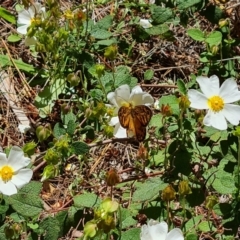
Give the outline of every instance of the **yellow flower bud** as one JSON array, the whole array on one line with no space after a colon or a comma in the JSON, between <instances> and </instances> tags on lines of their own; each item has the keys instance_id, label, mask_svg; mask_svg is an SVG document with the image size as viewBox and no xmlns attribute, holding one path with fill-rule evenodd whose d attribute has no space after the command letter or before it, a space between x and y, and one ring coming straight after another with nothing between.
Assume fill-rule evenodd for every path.
<instances>
[{"instance_id":1,"label":"yellow flower bud","mask_svg":"<svg viewBox=\"0 0 240 240\"><path fill-rule=\"evenodd\" d=\"M178 190L179 194L183 196L186 195L191 194L192 192L187 180L184 180L179 182Z\"/></svg>"},{"instance_id":2,"label":"yellow flower bud","mask_svg":"<svg viewBox=\"0 0 240 240\"><path fill-rule=\"evenodd\" d=\"M175 198L176 193L173 187L171 186L173 185L169 185L162 191L162 195L161 196L163 201L167 201L166 202L174 200Z\"/></svg>"}]
</instances>

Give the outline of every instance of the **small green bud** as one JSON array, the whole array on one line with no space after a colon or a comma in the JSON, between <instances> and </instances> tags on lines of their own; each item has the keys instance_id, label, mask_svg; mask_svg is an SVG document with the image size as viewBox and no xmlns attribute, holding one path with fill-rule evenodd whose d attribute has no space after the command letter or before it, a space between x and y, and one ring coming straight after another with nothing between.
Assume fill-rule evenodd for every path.
<instances>
[{"instance_id":1,"label":"small green bud","mask_svg":"<svg viewBox=\"0 0 240 240\"><path fill-rule=\"evenodd\" d=\"M169 185L164 189L163 189L161 197L162 197L162 200L167 202L170 201L174 200L175 198L176 193L173 187L171 186L173 185Z\"/></svg>"},{"instance_id":2,"label":"small green bud","mask_svg":"<svg viewBox=\"0 0 240 240\"><path fill-rule=\"evenodd\" d=\"M67 136L62 136L55 144L56 149L57 147L57 151L59 151L64 154L68 152L69 150L69 144Z\"/></svg>"},{"instance_id":3,"label":"small green bud","mask_svg":"<svg viewBox=\"0 0 240 240\"><path fill-rule=\"evenodd\" d=\"M114 60L116 58L117 54L117 45L112 45L108 47L105 49L105 51L104 55L107 59L111 60Z\"/></svg>"},{"instance_id":4,"label":"small green bud","mask_svg":"<svg viewBox=\"0 0 240 240\"><path fill-rule=\"evenodd\" d=\"M45 140L49 137L51 136L52 132L50 124L46 124L46 126L38 126L36 130L36 134L39 141L39 142L43 142Z\"/></svg>"},{"instance_id":5,"label":"small green bud","mask_svg":"<svg viewBox=\"0 0 240 240\"><path fill-rule=\"evenodd\" d=\"M99 79L104 73L105 67L105 66L101 64L98 64L94 67L96 67L96 72Z\"/></svg>"},{"instance_id":6,"label":"small green bud","mask_svg":"<svg viewBox=\"0 0 240 240\"><path fill-rule=\"evenodd\" d=\"M68 73L67 80L70 84L71 87L78 86L78 85L80 82L80 78L74 73L70 73L69 75Z\"/></svg>"},{"instance_id":7,"label":"small green bud","mask_svg":"<svg viewBox=\"0 0 240 240\"><path fill-rule=\"evenodd\" d=\"M179 105L180 109L182 109L184 111L189 108L190 104L191 104L187 96L183 95L179 98Z\"/></svg>"},{"instance_id":8,"label":"small green bud","mask_svg":"<svg viewBox=\"0 0 240 240\"><path fill-rule=\"evenodd\" d=\"M181 196L184 196L192 193L192 192L187 180L182 180L184 181L180 181L179 184L178 189L179 189L178 191Z\"/></svg>"},{"instance_id":9,"label":"small green bud","mask_svg":"<svg viewBox=\"0 0 240 240\"><path fill-rule=\"evenodd\" d=\"M97 225L94 220L90 220L92 221L87 222L84 227L84 237L88 237L92 238L96 235L97 231Z\"/></svg>"},{"instance_id":10,"label":"small green bud","mask_svg":"<svg viewBox=\"0 0 240 240\"><path fill-rule=\"evenodd\" d=\"M233 135L237 137L240 137L240 126L237 126L235 130L233 131L232 132Z\"/></svg>"},{"instance_id":11,"label":"small green bud","mask_svg":"<svg viewBox=\"0 0 240 240\"><path fill-rule=\"evenodd\" d=\"M60 156L58 152L52 148L51 148L49 149L48 149L44 157L44 158L48 164L52 164L55 165L59 162Z\"/></svg>"},{"instance_id":12,"label":"small green bud","mask_svg":"<svg viewBox=\"0 0 240 240\"><path fill-rule=\"evenodd\" d=\"M100 206L101 210L102 209L107 213L112 213L117 211L119 207L119 205L117 201L116 201L111 200L111 198L108 198L104 199Z\"/></svg>"},{"instance_id":13,"label":"small green bud","mask_svg":"<svg viewBox=\"0 0 240 240\"><path fill-rule=\"evenodd\" d=\"M211 48L211 52L214 56L215 55L218 53L219 49L219 47L215 45L214 44Z\"/></svg>"},{"instance_id":14,"label":"small green bud","mask_svg":"<svg viewBox=\"0 0 240 240\"><path fill-rule=\"evenodd\" d=\"M229 24L227 19L220 19L218 23L219 27L222 28L226 26L228 26L228 24Z\"/></svg>"},{"instance_id":15,"label":"small green bud","mask_svg":"<svg viewBox=\"0 0 240 240\"><path fill-rule=\"evenodd\" d=\"M215 196L207 196L206 201L206 205L205 205L207 209L212 210L214 206L218 203L218 198Z\"/></svg>"},{"instance_id":16,"label":"small green bud","mask_svg":"<svg viewBox=\"0 0 240 240\"><path fill-rule=\"evenodd\" d=\"M36 143L32 141L33 142L29 142L24 145L22 149L24 153L25 153L29 156L33 155L35 151L37 145Z\"/></svg>"},{"instance_id":17,"label":"small green bud","mask_svg":"<svg viewBox=\"0 0 240 240\"><path fill-rule=\"evenodd\" d=\"M47 165L44 169L42 175L42 177L40 181L42 182L50 178L55 177L56 169L54 166L55 165Z\"/></svg>"}]
</instances>

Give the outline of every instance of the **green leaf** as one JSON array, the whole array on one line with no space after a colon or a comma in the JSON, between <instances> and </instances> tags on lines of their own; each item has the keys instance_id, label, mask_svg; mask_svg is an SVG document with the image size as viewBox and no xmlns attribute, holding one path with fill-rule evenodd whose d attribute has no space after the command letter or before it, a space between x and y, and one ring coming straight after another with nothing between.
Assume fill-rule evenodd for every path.
<instances>
[{"instance_id":1,"label":"green leaf","mask_svg":"<svg viewBox=\"0 0 240 240\"><path fill-rule=\"evenodd\" d=\"M17 68L19 68L21 70L25 71L29 73L33 73L35 70L33 66L25 63L21 60L12 59ZM0 67L11 66L13 66L13 64L9 58L8 56L0 54Z\"/></svg>"},{"instance_id":2,"label":"green leaf","mask_svg":"<svg viewBox=\"0 0 240 240\"><path fill-rule=\"evenodd\" d=\"M187 234L185 237L185 240L198 240L198 238L197 234L189 233L191 234Z\"/></svg>"},{"instance_id":3,"label":"green leaf","mask_svg":"<svg viewBox=\"0 0 240 240\"><path fill-rule=\"evenodd\" d=\"M208 43L209 43L210 47L211 46L217 45L216 46L220 44L221 44L222 40L222 33L218 31L213 31L215 32L210 33L207 37L205 41Z\"/></svg>"},{"instance_id":4,"label":"green leaf","mask_svg":"<svg viewBox=\"0 0 240 240\"><path fill-rule=\"evenodd\" d=\"M78 141L74 142L73 141L72 146L74 151L76 155L80 155L84 154L88 152L90 148L86 143Z\"/></svg>"},{"instance_id":5,"label":"green leaf","mask_svg":"<svg viewBox=\"0 0 240 240\"><path fill-rule=\"evenodd\" d=\"M92 193L83 193L80 195L76 196L73 198L74 204L75 207L80 208L86 208L84 207L90 208L98 206L100 203L101 202L99 198L96 194Z\"/></svg>"},{"instance_id":6,"label":"green leaf","mask_svg":"<svg viewBox=\"0 0 240 240\"><path fill-rule=\"evenodd\" d=\"M203 32L199 29L189 29L188 31L187 29L187 34L193 39L197 41L205 41L205 36Z\"/></svg>"},{"instance_id":7,"label":"green leaf","mask_svg":"<svg viewBox=\"0 0 240 240\"><path fill-rule=\"evenodd\" d=\"M187 93L187 90L184 82L180 79L177 80L177 85L180 93L184 95L188 94Z\"/></svg>"},{"instance_id":8,"label":"green leaf","mask_svg":"<svg viewBox=\"0 0 240 240\"><path fill-rule=\"evenodd\" d=\"M152 5L151 8L152 18L154 23L159 24L166 23L169 19L173 18L173 13L171 9L170 8L162 7L154 5Z\"/></svg>"},{"instance_id":9,"label":"green leaf","mask_svg":"<svg viewBox=\"0 0 240 240\"><path fill-rule=\"evenodd\" d=\"M148 69L144 74L144 80L151 80L152 79L154 75L154 71L152 69Z\"/></svg>"},{"instance_id":10,"label":"green leaf","mask_svg":"<svg viewBox=\"0 0 240 240\"><path fill-rule=\"evenodd\" d=\"M115 39L109 39L105 40L101 40L96 42L96 44L105 46L109 46L115 44L117 44L117 40Z\"/></svg>"},{"instance_id":11,"label":"green leaf","mask_svg":"<svg viewBox=\"0 0 240 240\"><path fill-rule=\"evenodd\" d=\"M145 29L146 32L150 35L161 35L169 31L169 29L168 25L164 24L160 24L160 25L153 26L150 28Z\"/></svg>"},{"instance_id":12,"label":"green leaf","mask_svg":"<svg viewBox=\"0 0 240 240\"><path fill-rule=\"evenodd\" d=\"M187 8L191 7L201 2L203 0L185 0L181 1L179 5L176 7L180 10L183 10Z\"/></svg>"},{"instance_id":13,"label":"green leaf","mask_svg":"<svg viewBox=\"0 0 240 240\"><path fill-rule=\"evenodd\" d=\"M111 15L106 15L106 16L96 23L96 25L94 25L94 28L99 29L99 28L107 30L108 29L111 27L112 27L113 21L113 16Z\"/></svg>"},{"instance_id":14,"label":"green leaf","mask_svg":"<svg viewBox=\"0 0 240 240\"><path fill-rule=\"evenodd\" d=\"M71 119L68 123L66 131L71 137L73 135L76 129L77 125L77 123L76 123L72 120Z\"/></svg>"},{"instance_id":15,"label":"green leaf","mask_svg":"<svg viewBox=\"0 0 240 240\"><path fill-rule=\"evenodd\" d=\"M90 34L91 34L91 36L97 39L106 39L112 36L112 33L107 30L101 29L95 29L93 30L92 30Z\"/></svg>"},{"instance_id":16,"label":"green leaf","mask_svg":"<svg viewBox=\"0 0 240 240\"><path fill-rule=\"evenodd\" d=\"M9 35L7 39L9 43L10 42L17 42L21 40L23 38L21 36L14 34L10 34L12 35Z\"/></svg>"},{"instance_id":17,"label":"green leaf","mask_svg":"<svg viewBox=\"0 0 240 240\"><path fill-rule=\"evenodd\" d=\"M132 215L134 214L130 211L131 210L125 208L121 208L121 212L122 228L125 229L131 227L131 226L135 226L137 222L136 219L134 219Z\"/></svg>"},{"instance_id":18,"label":"green leaf","mask_svg":"<svg viewBox=\"0 0 240 240\"><path fill-rule=\"evenodd\" d=\"M7 226L8 228L8 224L3 224L0 228L0 239L3 240L9 240L9 238L6 238L5 231L4 230Z\"/></svg>"},{"instance_id":19,"label":"green leaf","mask_svg":"<svg viewBox=\"0 0 240 240\"><path fill-rule=\"evenodd\" d=\"M2 18L9 22L13 24L16 24L16 21L15 16L8 11L4 8L0 7L0 18Z\"/></svg>"},{"instance_id":20,"label":"green leaf","mask_svg":"<svg viewBox=\"0 0 240 240\"><path fill-rule=\"evenodd\" d=\"M136 202L142 202L152 200L158 196L159 196L159 192L164 189L167 185L161 179L157 177L158 178L154 178L150 179L143 183L139 183L136 187L137 188L133 195L133 199L132 200ZM151 191L148 190L151 189Z\"/></svg>"},{"instance_id":21,"label":"green leaf","mask_svg":"<svg viewBox=\"0 0 240 240\"><path fill-rule=\"evenodd\" d=\"M35 217L43 210L42 201L39 195L41 188L42 184L41 183L32 181L21 189L20 189L18 193L9 197L8 198L9 203L15 211L22 215L22 216L29 217Z\"/></svg>"},{"instance_id":22,"label":"green leaf","mask_svg":"<svg viewBox=\"0 0 240 240\"><path fill-rule=\"evenodd\" d=\"M213 225L213 223L209 221L202 221L198 226L199 231L204 232L215 231L216 229Z\"/></svg>"},{"instance_id":23,"label":"green leaf","mask_svg":"<svg viewBox=\"0 0 240 240\"><path fill-rule=\"evenodd\" d=\"M61 120L62 120L64 125L68 125L68 122L71 121L75 122L76 120L76 115L72 112L67 113L69 114L62 114L61 116Z\"/></svg>"},{"instance_id":24,"label":"green leaf","mask_svg":"<svg viewBox=\"0 0 240 240\"><path fill-rule=\"evenodd\" d=\"M44 231L44 240L51 240L58 239L59 235L60 229L59 223L57 219L53 217L46 217L41 223L40 221L39 227L43 229Z\"/></svg>"},{"instance_id":25,"label":"green leaf","mask_svg":"<svg viewBox=\"0 0 240 240\"><path fill-rule=\"evenodd\" d=\"M186 232L195 232L196 227L198 226L203 218L203 216L199 215L200 216L193 217L188 221L186 222L185 226Z\"/></svg>"},{"instance_id":26,"label":"green leaf","mask_svg":"<svg viewBox=\"0 0 240 240\"><path fill-rule=\"evenodd\" d=\"M66 130L62 125L61 123L56 123L54 127L53 132L54 137L59 138L61 136L66 134Z\"/></svg>"},{"instance_id":27,"label":"green leaf","mask_svg":"<svg viewBox=\"0 0 240 240\"><path fill-rule=\"evenodd\" d=\"M167 95L169 96L164 96L160 98L159 103L160 109L163 104L166 105L168 104L171 108L173 113L173 114L178 115L180 111L179 109L179 105L178 98L176 96L172 95Z\"/></svg>"},{"instance_id":28,"label":"green leaf","mask_svg":"<svg viewBox=\"0 0 240 240\"><path fill-rule=\"evenodd\" d=\"M121 240L134 240L139 239L140 234L141 230L140 228L133 228L129 230L122 233L121 238Z\"/></svg>"}]
</instances>

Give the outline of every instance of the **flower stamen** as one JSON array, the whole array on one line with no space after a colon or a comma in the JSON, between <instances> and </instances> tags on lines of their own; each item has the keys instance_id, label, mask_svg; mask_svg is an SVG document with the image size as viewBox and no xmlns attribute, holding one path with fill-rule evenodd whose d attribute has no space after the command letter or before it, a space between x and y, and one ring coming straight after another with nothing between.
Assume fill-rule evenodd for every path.
<instances>
[{"instance_id":1,"label":"flower stamen","mask_svg":"<svg viewBox=\"0 0 240 240\"><path fill-rule=\"evenodd\" d=\"M214 112L218 112L222 110L224 107L224 100L219 96L212 96L214 97L210 97L208 100L208 105L210 109Z\"/></svg>"},{"instance_id":2,"label":"flower stamen","mask_svg":"<svg viewBox=\"0 0 240 240\"><path fill-rule=\"evenodd\" d=\"M13 169L9 166L8 167L7 165L3 167L0 171L0 176L4 182L7 182L12 179L12 177L14 173Z\"/></svg>"}]
</instances>

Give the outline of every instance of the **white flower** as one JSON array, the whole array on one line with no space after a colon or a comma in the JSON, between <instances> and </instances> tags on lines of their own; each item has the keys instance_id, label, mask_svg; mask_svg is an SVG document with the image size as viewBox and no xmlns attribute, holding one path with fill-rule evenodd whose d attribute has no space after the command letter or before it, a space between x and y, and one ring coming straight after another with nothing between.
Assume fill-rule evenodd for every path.
<instances>
[{"instance_id":1,"label":"white flower","mask_svg":"<svg viewBox=\"0 0 240 240\"><path fill-rule=\"evenodd\" d=\"M140 24L143 28L151 28L152 26L152 25L149 20L145 19L140 19L139 25Z\"/></svg>"},{"instance_id":2,"label":"white flower","mask_svg":"<svg viewBox=\"0 0 240 240\"><path fill-rule=\"evenodd\" d=\"M159 222L152 219L148 222L148 224L147 225L143 225L141 229L140 238L140 240L184 240L183 234L181 230L178 228L176 228L172 229L168 234L168 227L167 223L163 221L159 223Z\"/></svg>"},{"instance_id":3,"label":"white flower","mask_svg":"<svg viewBox=\"0 0 240 240\"><path fill-rule=\"evenodd\" d=\"M192 89L188 91L188 96L191 103L190 107L197 109L208 109L206 116L204 117L203 124L207 126L211 126L217 129L222 130L227 129L227 120L234 125L238 125L240 120L240 106L234 105L230 103L240 100L240 91L238 91L238 87L234 79L230 78L224 81L220 88L219 84L219 80L217 76L214 75L209 78L201 76L196 79L200 86L202 93L196 90Z\"/></svg>"},{"instance_id":4,"label":"white flower","mask_svg":"<svg viewBox=\"0 0 240 240\"><path fill-rule=\"evenodd\" d=\"M115 113L116 115L120 107L127 103L131 103L133 107L139 105L150 105L154 103L154 100L152 96L146 92L143 92L140 86L135 86L130 93L130 87L126 84L122 85L115 90L115 92L112 92L108 93L107 97L110 102L115 108ZM127 137L127 134L126 129L123 128L120 124L118 116L114 117L112 117L109 124L112 126L115 126L114 131L114 136L118 138L123 138Z\"/></svg>"},{"instance_id":5,"label":"white flower","mask_svg":"<svg viewBox=\"0 0 240 240\"><path fill-rule=\"evenodd\" d=\"M13 146L10 151L8 158L7 158L5 153L0 153L0 192L5 195L9 195L16 194L18 189L22 187L30 181L34 172L30 169L26 169L25 167L30 163L30 159L25 157L24 156L23 152L19 147L15 146Z\"/></svg>"},{"instance_id":6,"label":"white flower","mask_svg":"<svg viewBox=\"0 0 240 240\"><path fill-rule=\"evenodd\" d=\"M18 128L21 133L25 133L31 129L30 125L19 124L18 127Z\"/></svg>"},{"instance_id":7,"label":"white flower","mask_svg":"<svg viewBox=\"0 0 240 240\"><path fill-rule=\"evenodd\" d=\"M155 0L149 0L149 4L154 4L155 2Z\"/></svg>"},{"instance_id":8,"label":"white flower","mask_svg":"<svg viewBox=\"0 0 240 240\"><path fill-rule=\"evenodd\" d=\"M20 25L22 25L17 28L17 32L23 34L23 35L27 34L27 30L28 28L31 24L33 22L38 18L42 19L44 17L45 11L45 7L41 7L43 6L39 3L37 2L35 3L28 8L30 9L24 9L20 11L18 17L17 24Z\"/></svg>"},{"instance_id":9,"label":"white flower","mask_svg":"<svg viewBox=\"0 0 240 240\"><path fill-rule=\"evenodd\" d=\"M154 103L154 107L156 110L160 110L159 101L159 99L157 99Z\"/></svg>"}]
</instances>

